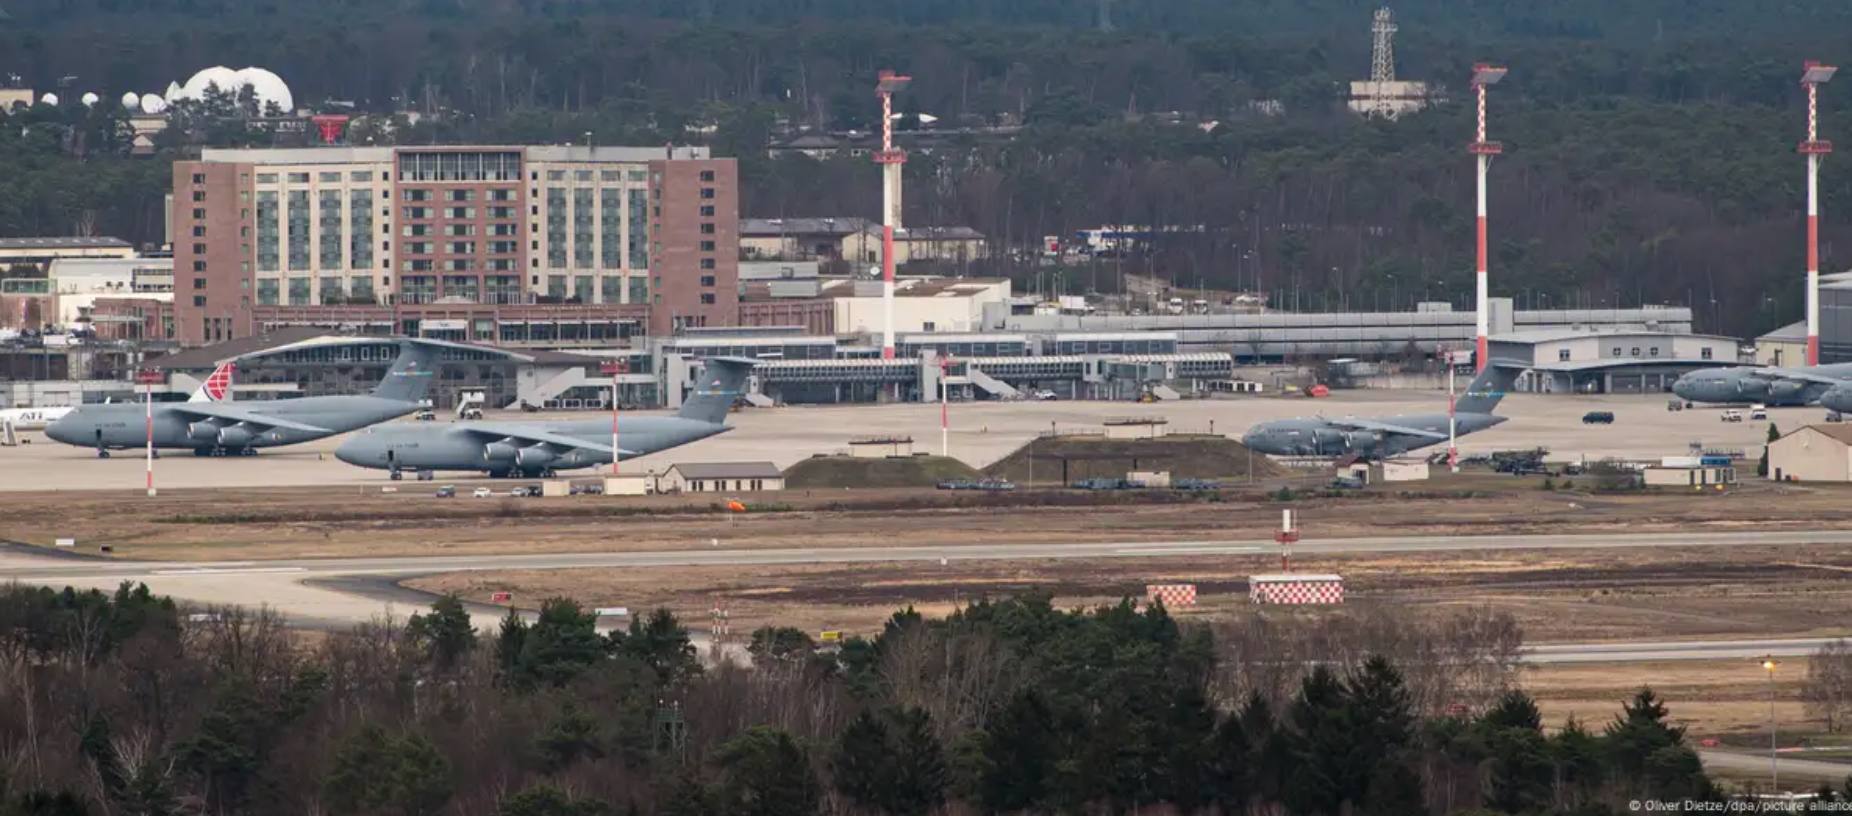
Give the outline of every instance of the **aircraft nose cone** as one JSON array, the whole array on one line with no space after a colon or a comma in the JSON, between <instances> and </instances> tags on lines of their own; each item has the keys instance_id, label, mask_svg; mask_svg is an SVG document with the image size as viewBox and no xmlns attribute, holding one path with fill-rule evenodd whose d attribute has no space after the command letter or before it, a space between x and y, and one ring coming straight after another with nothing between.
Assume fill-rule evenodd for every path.
<instances>
[{"instance_id":1,"label":"aircraft nose cone","mask_svg":"<svg viewBox=\"0 0 1852 816\"><path fill-rule=\"evenodd\" d=\"M1692 383L1685 377L1680 377L1672 384L1672 390L1674 394L1684 399L1692 399Z\"/></svg>"},{"instance_id":2,"label":"aircraft nose cone","mask_svg":"<svg viewBox=\"0 0 1852 816\"><path fill-rule=\"evenodd\" d=\"M44 430L45 435L54 441L67 444L81 444L76 440L75 421L78 412L74 411L49 423Z\"/></svg>"},{"instance_id":3,"label":"aircraft nose cone","mask_svg":"<svg viewBox=\"0 0 1852 816\"><path fill-rule=\"evenodd\" d=\"M357 465L360 457L359 446L361 441L358 437L347 441L338 446L334 453L336 459L345 463Z\"/></svg>"}]
</instances>

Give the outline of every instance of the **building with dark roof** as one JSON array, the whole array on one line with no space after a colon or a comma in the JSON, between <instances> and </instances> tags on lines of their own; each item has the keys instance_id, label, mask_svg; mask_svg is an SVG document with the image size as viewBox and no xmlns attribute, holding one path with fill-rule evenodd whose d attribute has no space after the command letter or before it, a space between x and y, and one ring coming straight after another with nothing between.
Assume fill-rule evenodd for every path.
<instances>
[{"instance_id":1,"label":"building with dark roof","mask_svg":"<svg viewBox=\"0 0 1852 816\"><path fill-rule=\"evenodd\" d=\"M694 492L707 493L752 492L785 489L784 475L772 462L755 462L701 463L679 463L671 466L656 479L656 491L661 492Z\"/></svg>"}]
</instances>

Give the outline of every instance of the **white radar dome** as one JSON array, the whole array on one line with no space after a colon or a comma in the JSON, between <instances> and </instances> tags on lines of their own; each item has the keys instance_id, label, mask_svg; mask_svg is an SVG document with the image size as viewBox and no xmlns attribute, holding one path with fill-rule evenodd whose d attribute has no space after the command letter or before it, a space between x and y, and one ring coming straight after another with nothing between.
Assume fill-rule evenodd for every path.
<instances>
[{"instance_id":1,"label":"white radar dome","mask_svg":"<svg viewBox=\"0 0 1852 816\"><path fill-rule=\"evenodd\" d=\"M59 99L57 95L52 93L46 93L41 98L41 103L47 105L55 106L59 104Z\"/></svg>"},{"instance_id":2,"label":"white radar dome","mask_svg":"<svg viewBox=\"0 0 1852 816\"><path fill-rule=\"evenodd\" d=\"M140 103L140 96L132 92L125 92L121 98L120 103L124 108L134 109L139 107Z\"/></svg>"},{"instance_id":3,"label":"white radar dome","mask_svg":"<svg viewBox=\"0 0 1852 816\"><path fill-rule=\"evenodd\" d=\"M87 92L81 96L81 103L87 107L95 106L100 100L99 94L91 92Z\"/></svg>"},{"instance_id":4,"label":"white radar dome","mask_svg":"<svg viewBox=\"0 0 1852 816\"><path fill-rule=\"evenodd\" d=\"M160 96L167 100L173 100L179 98L182 91L182 86L177 82L170 82L165 91Z\"/></svg>"},{"instance_id":5,"label":"white radar dome","mask_svg":"<svg viewBox=\"0 0 1852 816\"><path fill-rule=\"evenodd\" d=\"M234 70L221 65L200 70L180 86L171 86L166 101L173 102L181 99L204 100L207 89L215 86L227 93L237 95L248 85L262 107L272 104L285 111L293 110L293 95L285 82L270 70L256 67Z\"/></svg>"},{"instance_id":6,"label":"white radar dome","mask_svg":"<svg viewBox=\"0 0 1852 816\"><path fill-rule=\"evenodd\" d=\"M163 112L167 107L167 102L160 96L151 93L143 95L140 99L140 107L144 113L153 114L157 114Z\"/></svg>"},{"instance_id":7,"label":"white radar dome","mask_svg":"<svg viewBox=\"0 0 1852 816\"><path fill-rule=\"evenodd\" d=\"M247 67L237 73L241 80L252 87L257 98L264 104L274 103L278 108L286 112L294 111L292 92L284 81L276 74L266 69L258 67Z\"/></svg>"}]
</instances>

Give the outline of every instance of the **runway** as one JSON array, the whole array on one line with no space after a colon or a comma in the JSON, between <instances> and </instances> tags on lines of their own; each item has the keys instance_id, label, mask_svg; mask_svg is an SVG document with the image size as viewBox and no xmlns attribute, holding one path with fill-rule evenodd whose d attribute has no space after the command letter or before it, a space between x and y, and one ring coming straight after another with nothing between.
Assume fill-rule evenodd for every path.
<instances>
[{"instance_id":1,"label":"runway","mask_svg":"<svg viewBox=\"0 0 1852 816\"><path fill-rule=\"evenodd\" d=\"M396 587L396 581L419 575L466 571L679 567L746 567L768 565L1056 559L1181 558L1256 554L1277 551L1273 541L1235 540L1219 542L1182 541L849 548L735 549L694 547L669 551L444 557L394 557L212 562L146 562L76 557L14 549L0 553L0 574L28 583L109 590L124 581L146 582L154 592L204 605L268 606L302 625L339 628L390 613L402 616L426 604L428 597ZM1631 534L1358 538L1297 545L1302 554L1667 547L1740 544L1749 545L1852 544L1852 531L1778 531L1687 534ZM1588 644L1537 644L1529 657L1537 663L1583 663L1737 659L1804 656L1827 642L1827 638L1699 641L1652 641ZM491 626L504 610L483 606L471 610L479 626Z\"/></svg>"}]
</instances>

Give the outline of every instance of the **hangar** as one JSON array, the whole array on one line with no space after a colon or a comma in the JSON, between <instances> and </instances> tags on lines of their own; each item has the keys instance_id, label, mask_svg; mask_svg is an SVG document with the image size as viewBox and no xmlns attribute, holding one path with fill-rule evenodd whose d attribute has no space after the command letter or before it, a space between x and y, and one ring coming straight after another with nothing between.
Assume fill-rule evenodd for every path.
<instances>
[{"instance_id":1,"label":"hangar","mask_svg":"<svg viewBox=\"0 0 1852 816\"><path fill-rule=\"evenodd\" d=\"M1781 481L1820 482L1852 482L1852 426L1843 424L1805 426L1785 434L1767 446L1769 478Z\"/></svg>"},{"instance_id":2,"label":"hangar","mask_svg":"<svg viewBox=\"0 0 1852 816\"><path fill-rule=\"evenodd\" d=\"M1618 330L1569 329L1514 332L1488 337L1488 357L1520 362L1531 368L1519 379L1517 390L1550 393L1666 393L1678 377L1693 370L1737 363L1737 341L1726 337L1682 333Z\"/></svg>"}]
</instances>

